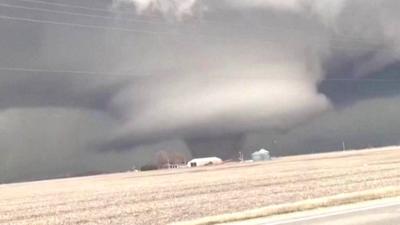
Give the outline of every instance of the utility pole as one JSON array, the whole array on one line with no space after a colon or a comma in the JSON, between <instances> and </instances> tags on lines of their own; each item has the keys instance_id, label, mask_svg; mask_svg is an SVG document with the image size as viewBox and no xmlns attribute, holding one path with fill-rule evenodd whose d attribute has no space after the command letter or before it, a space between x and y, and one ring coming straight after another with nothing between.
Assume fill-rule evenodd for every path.
<instances>
[{"instance_id":1,"label":"utility pole","mask_svg":"<svg viewBox=\"0 0 400 225\"><path fill-rule=\"evenodd\" d=\"M239 152L239 158L240 162L243 162L244 158L243 153L241 152Z\"/></svg>"}]
</instances>

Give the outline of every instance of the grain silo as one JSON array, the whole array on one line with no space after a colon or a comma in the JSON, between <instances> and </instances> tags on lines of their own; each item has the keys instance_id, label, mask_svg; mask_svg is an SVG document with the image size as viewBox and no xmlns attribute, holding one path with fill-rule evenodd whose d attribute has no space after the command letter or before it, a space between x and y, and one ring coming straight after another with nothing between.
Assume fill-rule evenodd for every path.
<instances>
[{"instance_id":1,"label":"grain silo","mask_svg":"<svg viewBox=\"0 0 400 225\"><path fill-rule=\"evenodd\" d=\"M260 150L253 153L252 153L251 157L252 155L252 160L255 161L264 161L269 160L271 159L270 154L270 152L265 149L260 149Z\"/></svg>"}]
</instances>

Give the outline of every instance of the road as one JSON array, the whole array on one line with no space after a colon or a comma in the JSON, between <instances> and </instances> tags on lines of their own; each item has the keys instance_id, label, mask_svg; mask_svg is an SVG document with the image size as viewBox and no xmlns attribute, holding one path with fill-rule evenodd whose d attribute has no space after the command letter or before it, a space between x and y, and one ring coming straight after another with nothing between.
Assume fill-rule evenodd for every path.
<instances>
[{"instance_id":1,"label":"road","mask_svg":"<svg viewBox=\"0 0 400 225\"><path fill-rule=\"evenodd\" d=\"M299 218L291 219L268 223L260 223L260 225L327 225L332 225L336 224L347 225L400 225L400 201L395 203L373 206L358 208L359 209L344 210L333 212Z\"/></svg>"},{"instance_id":2,"label":"road","mask_svg":"<svg viewBox=\"0 0 400 225\"><path fill-rule=\"evenodd\" d=\"M269 218L244 221L237 224L256 225L338 225L336 224L345 225L400 225L400 199L396 199L396 201L383 202L363 205L357 205L352 207L342 208L336 208L319 211L302 213L291 215L283 216L273 219Z\"/></svg>"}]
</instances>

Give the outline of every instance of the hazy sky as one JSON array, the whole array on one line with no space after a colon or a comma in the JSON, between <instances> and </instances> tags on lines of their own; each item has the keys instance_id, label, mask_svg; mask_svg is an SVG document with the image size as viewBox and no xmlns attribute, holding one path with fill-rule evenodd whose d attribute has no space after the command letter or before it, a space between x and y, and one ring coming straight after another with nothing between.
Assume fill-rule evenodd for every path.
<instances>
[{"instance_id":1,"label":"hazy sky","mask_svg":"<svg viewBox=\"0 0 400 225\"><path fill-rule=\"evenodd\" d=\"M160 150L179 151L190 157L191 153L198 155L214 154L229 157L239 149L247 153L262 147L270 149L274 156L337 150L345 143L348 148L394 145L400 142L400 80L399 71L400 31L400 3L396 0L289 0L285 1L265 0L89 0L83 1L49 0L0 0L0 183L79 174L91 171L124 171L151 161L155 152Z\"/></svg>"}]
</instances>

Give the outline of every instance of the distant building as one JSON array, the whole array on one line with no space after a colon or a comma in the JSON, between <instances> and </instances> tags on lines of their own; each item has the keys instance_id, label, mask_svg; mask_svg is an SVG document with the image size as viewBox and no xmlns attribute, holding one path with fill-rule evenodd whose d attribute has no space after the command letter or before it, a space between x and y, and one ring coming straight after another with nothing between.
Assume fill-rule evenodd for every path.
<instances>
[{"instance_id":1,"label":"distant building","mask_svg":"<svg viewBox=\"0 0 400 225\"><path fill-rule=\"evenodd\" d=\"M189 167L193 167L204 166L211 165L222 164L223 162L220 158L216 157L208 157L206 158L197 158L193 159L187 163L188 168Z\"/></svg>"},{"instance_id":2,"label":"distant building","mask_svg":"<svg viewBox=\"0 0 400 225\"><path fill-rule=\"evenodd\" d=\"M271 159L270 152L265 149L260 149L260 150L253 153L252 154L251 156L253 161L264 161L269 160Z\"/></svg>"},{"instance_id":3,"label":"distant building","mask_svg":"<svg viewBox=\"0 0 400 225\"><path fill-rule=\"evenodd\" d=\"M164 168L170 169L185 168L187 167L186 164L169 164Z\"/></svg>"}]
</instances>

